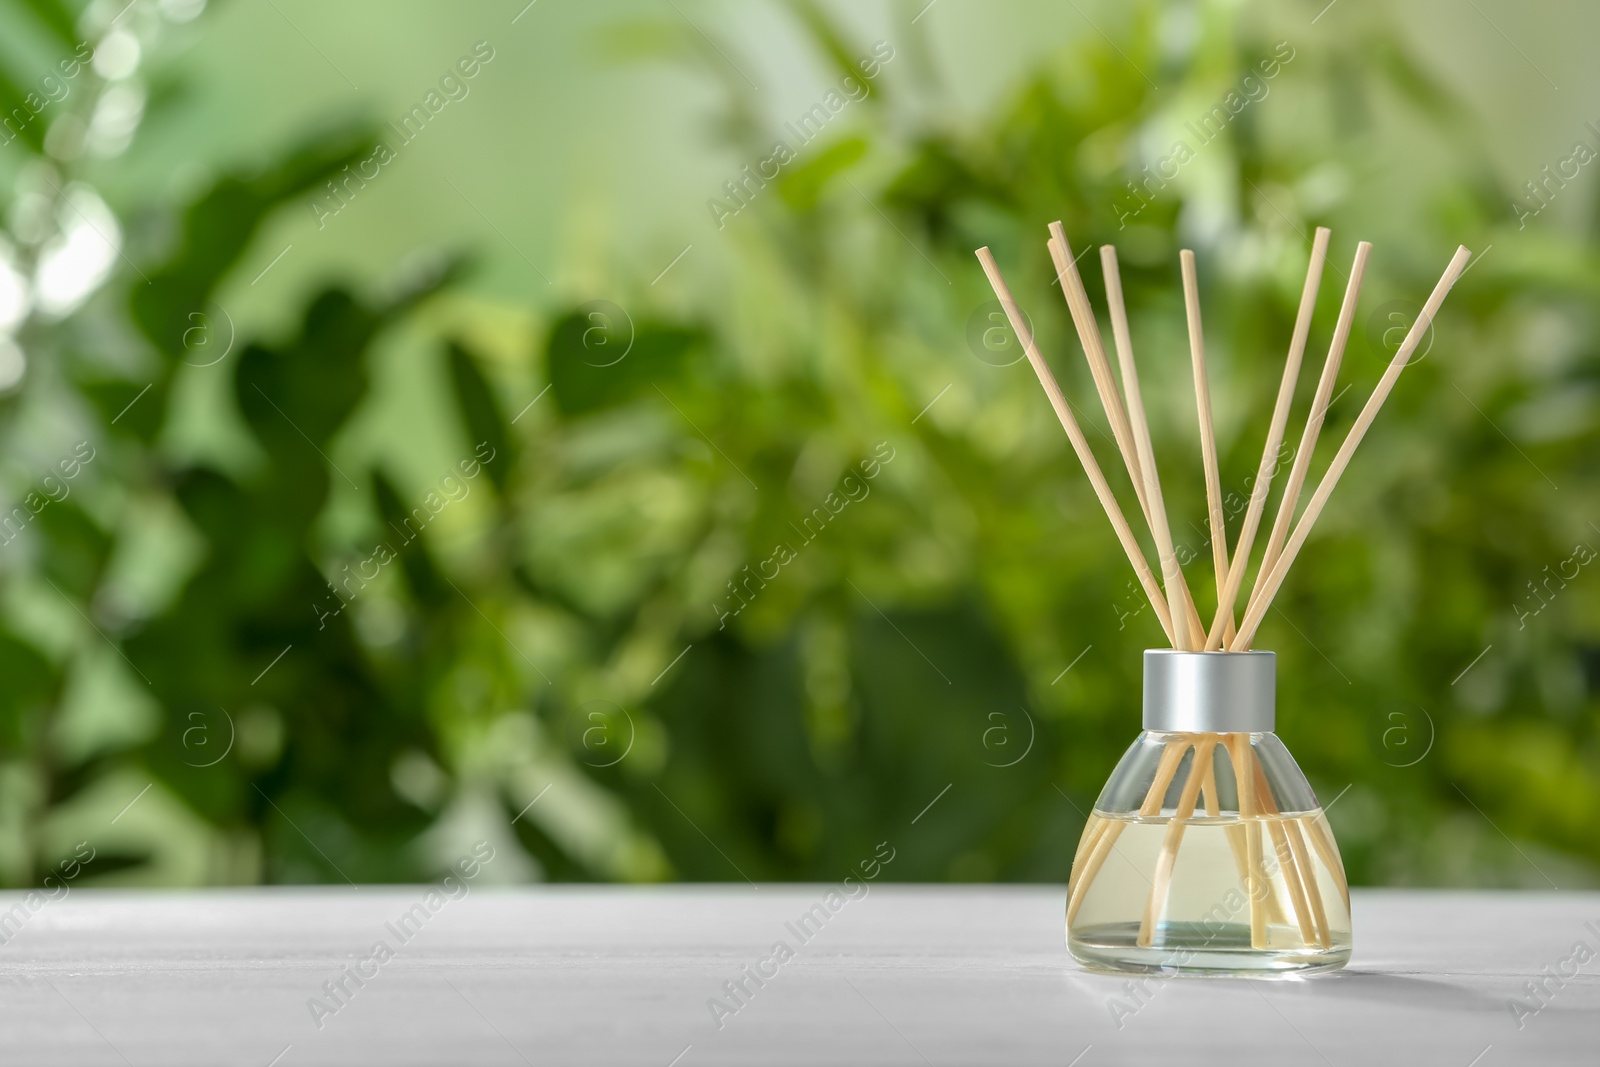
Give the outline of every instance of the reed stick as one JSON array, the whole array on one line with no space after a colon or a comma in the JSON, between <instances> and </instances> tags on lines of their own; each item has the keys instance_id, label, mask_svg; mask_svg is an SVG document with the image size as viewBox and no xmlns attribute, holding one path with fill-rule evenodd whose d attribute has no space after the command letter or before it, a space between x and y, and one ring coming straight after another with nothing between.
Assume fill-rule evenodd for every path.
<instances>
[{"instance_id":1,"label":"reed stick","mask_svg":"<svg viewBox=\"0 0 1600 1067\"><path fill-rule=\"evenodd\" d=\"M1219 586L1218 605L1205 645L1207 651L1221 649L1225 638L1225 620L1232 621L1238 592L1248 566L1253 544L1269 493L1290 411L1313 315L1330 236L1329 228L1317 227L1296 319L1266 440L1247 509L1225 582Z\"/></svg>"},{"instance_id":2,"label":"reed stick","mask_svg":"<svg viewBox=\"0 0 1600 1067\"><path fill-rule=\"evenodd\" d=\"M1160 815L1166 792L1190 742L1180 736L1166 742L1150 787L1140 809L1140 816L1145 817ZM1120 820L1107 820L1107 830L1085 863L1083 875L1069 894L1067 925L1071 926L1090 886L1110 854L1117 838L1127 823Z\"/></svg>"},{"instance_id":3,"label":"reed stick","mask_svg":"<svg viewBox=\"0 0 1600 1067\"><path fill-rule=\"evenodd\" d=\"M1038 348L1026 321L1010 292L989 249L984 247L977 250L977 256L999 301L1083 467L1152 606L1169 641L1174 642L1173 620L1163 595L1133 534L1061 390Z\"/></svg>"},{"instance_id":4,"label":"reed stick","mask_svg":"<svg viewBox=\"0 0 1600 1067\"><path fill-rule=\"evenodd\" d=\"M1163 809L1165 796L1184 754L1191 745L1191 741L1183 735L1178 735L1166 742L1153 779L1139 813L1143 817L1159 816Z\"/></svg>"},{"instance_id":5,"label":"reed stick","mask_svg":"<svg viewBox=\"0 0 1600 1067\"><path fill-rule=\"evenodd\" d=\"M1226 584L1229 568L1225 517L1222 504L1219 469L1209 388L1194 255L1191 250L1183 249L1180 255L1188 331L1196 397L1216 587L1220 592ZM1233 626L1232 613L1229 609L1224 627L1231 638Z\"/></svg>"},{"instance_id":6,"label":"reed stick","mask_svg":"<svg viewBox=\"0 0 1600 1067\"><path fill-rule=\"evenodd\" d=\"M1208 761L1202 771L1203 778L1201 783L1199 795L1199 806L1205 810L1208 817L1218 817L1220 813L1219 799L1216 790L1213 761ZM1210 735L1213 742L1221 735Z\"/></svg>"},{"instance_id":7,"label":"reed stick","mask_svg":"<svg viewBox=\"0 0 1600 1067\"><path fill-rule=\"evenodd\" d=\"M1049 223L1050 238L1047 245L1064 296L1099 397L1147 523L1154 524L1135 448L1129 419L1106 356L1098 323L1072 255L1071 247L1060 221Z\"/></svg>"},{"instance_id":8,"label":"reed stick","mask_svg":"<svg viewBox=\"0 0 1600 1067\"><path fill-rule=\"evenodd\" d=\"M1098 837L1105 824L1105 820L1091 813L1089 820L1086 824L1075 853L1073 864L1075 869L1080 861ZM1069 889L1072 880L1069 875Z\"/></svg>"},{"instance_id":9,"label":"reed stick","mask_svg":"<svg viewBox=\"0 0 1600 1067\"><path fill-rule=\"evenodd\" d=\"M1236 819L1222 824L1233 857L1242 889L1248 892L1248 877L1249 871L1244 827ZM1202 784L1201 798L1207 815L1212 818L1220 818L1220 800L1216 778L1215 757L1206 760L1204 771L1206 780ZM1213 739L1226 745L1223 735L1215 734Z\"/></svg>"},{"instance_id":10,"label":"reed stick","mask_svg":"<svg viewBox=\"0 0 1600 1067\"><path fill-rule=\"evenodd\" d=\"M1340 891L1347 914L1350 906L1349 889L1342 862L1324 816L1320 816L1310 820L1307 832L1312 844Z\"/></svg>"},{"instance_id":11,"label":"reed stick","mask_svg":"<svg viewBox=\"0 0 1600 1067\"><path fill-rule=\"evenodd\" d=\"M1251 757L1258 795L1258 802L1271 837L1303 944L1310 945L1318 940L1317 927L1310 907L1303 874L1291 845L1289 833L1265 775L1264 768L1252 750Z\"/></svg>"},{"instance_id":12,"label":"reed stick","mask_svg":"<svg viewBox=\"0 0 1600 1067\"><path fill-rule=\"evenodd\" d=\"M1204 779L1203 763L1211 759L1216 742L1214 736L1203 735L1193 744L1194 759L1173 817L1168 823L1161 850L1158 856L1153 881L1137 938L1139 947L1151 947L1155 925L1166 904L1177 855L1187 823L1193 816L1198 794Z\"/></svg>"},{"instance_id":13,"label":"reed stick","mask_svg":"<svg viewBox=\"0 0 1600 1067\"><path fill-rule=\"evenodd\" d=\"M1317 941L1316 928L1311 916L1302 879L1295 864L1295 858L1287 839L1287 833L1281 821L1270 817L1266 822L1295 917L1302 943L1309 946Z\"/></svg>"},{"instance_id":14,"label":"reed stick","mask_svg":"<svg viewBox=\"0 0 1600 1067\"><path fill-rule=\"evenodd\" d=\"M1068 891L1069 901L1073 895L1076 885L1080 882L1084 858L1094 850L1109 824L1107 820L1091 815L1091 823L1087 825L1078 845L1069 877Z\"/></svg>"},{"instance_id":15,"label":"reed stick","mask_svg":"<svg viewBox=\"0 0 1600 1067\"><path fill-rule=\"evenodd\" d=\"M1106 829L1087 857L1082 876L1073 884L1069 876L1069 894L1067 923L1070 928L1089 889L1112 850L1118 837L1127 823L1120 820L1104 820ZM1140 816L1147 817L1160 815L1165 795L1191 741L1181 735L1166 742L1150 787L1140 810Z\"/></svg>"},{"instance_id":16,"label":"reed stick","mask_svg":"<svg viewBox=\"0 0 1600 1067\"><path fill-rule=\"evenodd\" d=\"M1075 263L1070 245L1060 221L1049 224L1050 239L1047 244L1100 400L1152 537L1159 525L1166 525L1164 507L1159 517L1155 512L1127 410L1112 373L1095 315ZM1170 613L1174 619L1174 643L1177 648L1195 647L1200 626L1186 584L1175 597L1168 567L1176 568L1175 555L1170 564L1157 544ZM1182 581L1181 567L1176 569L1177 581Z\"/></svg>"},{"instance_id":17,"label":"reed stick","mask_svg":"<svg viewBox=\"0 0 1600 1067\"><path fill-rule=\"evenodd\" d=\"M1271 817L1281 815L1266 778L1263 764L1257 755L1254 761L1259 804L1271 827L1286 885L1296 909L1296 922L1300 927L1304 943L1308 945L1314 940L1323 948L1331 948L1331 933L1315 872L1303 839L1301 818L1295 817L1280 819Z\"/></svg>"},{"instance_id":18,"label":"reed stick","mask_svg":"<svg viewBox=\"0 0 1600 1067\"><path fill-rule=\"evenodd\" d=\"M1106 828L1086 857L1082 875L1070 889L1066 925L1071 926L1088 891L1112 850L1118 837L1127 823L1120 820L1108 820L1104 823Z\"/></svg>"},{"instance_id":19,"label":"reed stick","mask_svg":"<svg viewBox=\"0 0 1600 1067\"><path fill-rule=\"evenodd\" d=\"M1286 822L1285 829L1310 911L1317 944L1324 949L1331 948L1331 932L1316 875L1316 869L1311 860L1299 818L1291 818Z\"/></svg>"},{"instance_id":20,"label":"reed stick","mask_svg":"<svg viewBox=\"0 0 1600 1067\"><path fill-rule=\"evenodd\" d=\"M1245 824L1249 878L1245 888L1250 908L1251 945L1254 950L1267 948L1267 934L1263 900L1258 900L1255 889L1258 884L1270 895L1273 885L1265 876L1262 864L1261 826L1256 817L1256 806L1253 776L1248 769L1251 757L1249 735L1245 733L1227 734L1227 744L1234 771L1241 818Z\"/></svg>"},{"instance_id":21,"label":"reed stick","mask_svg":"<svg viewBox=\"0 0 1600 1067\"><path fill-rule=\"evenodd\" d=\"M1457 250L1399 349L1349 432L1288 540L1282 554L1263 584L1261 582L1228 650L1237 651L1248 649L1253 638L1295 558L1355 451L1434 318L1448 293L1471 259L1470 251L1462 245Z\"/></svg>"},{"instance_id":22,"label":"reed stick","mask_svg":"<svg viewBox=\"0 0 1600 1067\"><path fill-rule=\"evenodd\" d=\"M1100 250L1108 307L1130 425L1141 477L1144 483L1152 536L1156 544L1164 587L1175 619L1181 614L1187 621L1187 627L1175 627L1186 640L1175 642L1176 647L1189 648L1201 629L1200 620L1174 549L1137 370L1131 347L1131 339L1116 253L1113 246L1105 245Z\"/></svg>"},{"instance_id":23,"label":"reed stick","mask_svg":"<svg viewBox=\"0 0 1600 1067\"><path fill-rule=\"evenodd\" d=\"M1257 589L1276 564L1298 507L1299 499L1325 417L1332 398L1345 348L1351 331L1368 258L1372 247L1369 242L1360 242L1357 248L1335 329L1306 422L1257 576ZM1246 604L1256 596L1254 588Z\"/></svg>"}]
</instances>

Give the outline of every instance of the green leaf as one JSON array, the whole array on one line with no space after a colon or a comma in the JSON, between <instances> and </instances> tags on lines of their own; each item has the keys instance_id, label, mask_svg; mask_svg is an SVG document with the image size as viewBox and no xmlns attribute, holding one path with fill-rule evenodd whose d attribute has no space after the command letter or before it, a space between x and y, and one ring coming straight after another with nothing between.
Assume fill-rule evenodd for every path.
<instances>
[{"instance_id":1,"label":"green leaf","mask_svg":"<svg viewBox=\"0 0 1600 1067\"><path fill-rule=\"evenodd\" d=\"M6 680L0 687L0 745L15 752L25 744L28 734L27 719L30 712L53 703L59 680L55 669L35 647L9 632L0 629L0 677Z\"/></svg>"},{"instance_id":2,"label":"green leaf","mask_svg":"<svg viewBox=\"0 0 1600 1067\"><path fill-rule=\"evenodd\" d=\"M97 850L92 861L83 865L79 877L89 880L123 871L138 869L149 863L152 857L149 852L126 850L113 850L108 848Z\"/></svg>"},{"instance_id":3,"label":"green leaf","mask_svg":"<svg viewBox=\"0 0 1600 1067\"><path fill-rule=\"evenodd\" d=\"M65 593L79 601L90 601L112 546L111 536L72 499L51 502L40 512L37 520L43 543L43 573ZM70 484L51 477L51 481L70 492Z\"/></svg>"},{"instance_id":4,"label":"green leaf","mask_svg":"<svg viewBox=\"0 0 1600 1067\"><path fill-rule=\"evenodd\" d=\"M784 202L797 211L809 211L814 207L831 178L849 168L865 156L870 144L864 137L850 137L833 144L804 163L786 170L779 185L779 192Z\"/></svg>"},{"instance_id":5,"label":"green leaf","mask_svg":"<svg viewBox=\"0 0 1600 1067\"><path fill-rule=\"evenodd\" d=\"M165 377L153 383L141 383L112 379L79 379L78 388L101 415L101 421L110 433L130 436L147 444L153 441L162 421L170 379Z\"/></svg>"},{"instance_id":6,"label":"green leaf","mask_svg":"<svg viewBox=\"0 0 1600 1067\"><path fill-rule=\"evenodd\" d=\"M688 353L705 339L702 330L649 322L629 323L630 343L619 357L614 350L621 340L612 324L596 321L597 311L570 312L553 325L546 351L546 365L557 407L569 415L587 414L615 406L645 390L677 380L683 373ZM598 344L601 334L596 331L605 331L605 345Z\"/></svg>"},{"instance_id":7,"label":"green leaf","mask_svg":"<svg viewBox=\"0 0 1600 1067\"><path fill-rule=\"evenodd\" d=\"M258 175L231 175L221 179L186 211L178 249L166 265L151 274L149 284L133 287L130 299L134 320L146 337L169 359L182 359L185 353L185 336L194 324L191 315L208 312L211 295L243 257L263 222L284 202L369 156L375 142L370 134L342 131L320 135L301 145L282 163Z\"/></svg>"},{"instance_id":8,"label":"green leaf","mask_svg":"<svg viewBox=\"0 0 1600 1067\"><path fill-rule=\"evenodd\" d=\"M863 86L867 100L876 96L881 91L874 79L864 77L858 63L869 56L867 50L851 46L833 22L814 0L794 0L791 6L815 39L815 43L819 46L841 76L847 76Z\"/></svg>"},{"instance_id":9,"label":"green leaf","mask_svg":"<svg viewBox=\"0 0 1600 1067\"><path fill-rule=\"evenodd\" d=\"M24 102L25 93L7 71L0 67L0 139L0 146L11 143L20 138L36 155L42 152L44 133L44 125Z\"/></svg>"},{"instance_id":10,"label":"green leaf","mask_svg":"<svg viewBox=\"0 0 1600 1067\"><path fill-rule=\"evenodd\" d=\"M290 345L276 352L259 345L247 345L238 362L236 397L248 424L284 471L309 468L328 470L332 462L326 458L326 445L354 410L367 388L367 373L361 356L384 320L345 291L333 289L318 295L306 315L300 336Z\"/></svg>"},{"instance_id":11,"label":"green leaf","mask_svg":"<svg viewBox=\"0 0 1600 1067\"><path fill-rule=\"evenodd\" d=\"M437 608L447 597L447 586L420 535L420 530L394 486L380 470L374 470L372 476L375 503L384 525L385 536L391 533L395 536L387 542L394 546L414 599L425 609Z\"/></svg>"},{"instance_id":12,"label":"green leaf","mask_svg":"<svg viewBox=\"0 0 1600 1067\"><path fill-rule=\"evenodd\" d=\"M448 351L449 371L458 407L473 449L486 442L492 450L492 459L484 464L497 490L504 491L514 457L504 418L492 389L478 367L476 359L459 342L451 341Z\"/></svg>"}]
</instances>

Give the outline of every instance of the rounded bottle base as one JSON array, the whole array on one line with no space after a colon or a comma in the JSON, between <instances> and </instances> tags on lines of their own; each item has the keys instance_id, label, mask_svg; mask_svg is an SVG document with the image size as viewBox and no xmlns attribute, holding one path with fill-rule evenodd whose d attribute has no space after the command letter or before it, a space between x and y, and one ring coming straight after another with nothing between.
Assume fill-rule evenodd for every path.
<instances>
[{"instance_id":1,"label":"rounded bottle base","mask_svg":"<svg viewBox=\"0 0 1600 1067\"><path fill-rule=\"evenodd\" d=\"M1338 970L1348 962L1352 946L1335 942L1329 949L1297 944L1299 931L1289 928L1268 927L1268 940L1286 947L1252 948L1249 924L1208 925L1197 923L1162 923L1151 947L1138 946L1138 922L1100 924L1070 931L1067 941L1071 954L1086 969L1107 973L1179 976L1292 977Z\"/></svg>"}]
</instances>

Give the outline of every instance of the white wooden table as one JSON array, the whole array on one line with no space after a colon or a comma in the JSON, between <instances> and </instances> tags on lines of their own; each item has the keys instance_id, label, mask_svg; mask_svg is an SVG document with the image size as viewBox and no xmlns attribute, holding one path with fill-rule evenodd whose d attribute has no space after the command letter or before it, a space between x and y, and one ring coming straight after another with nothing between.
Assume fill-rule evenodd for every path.
<instances>
[{"instance_id":1,"label":"white wooden table","mask_svg":"<svg viewBox=\"0 0 1600 1067\"><path fill-rule=\"evenodd\" d=\"M1151 980L1143 988L1079 970L1063 948L1063 889L1027 887L908 887L874 883L866 896L846 902L803 942L788 925L825 900L828 886L476 889L429 912L424 888L267 889L175 894L80 890L5 924L21 894L0 894L0 973L4 979L0 1060L21 1064L243 1065L366 1064L615 1064L690 1067L701 1064L1171 1064L1500 1065L1600 1064L1600 955L1533 998L1522 983L1567 969L1579 942L1600 954L1600 894L1518 894L1368 891L1355 893L1355 959L1341 974L1297 981ZM792 960L763 964L778 940L795 949ZM1518 998L1539 1012L1518 1019L1509 1004ZM723 984L741 980L749 994L734 1001ZM396 952L382 963L371 951L380 939ZM323 988L337 979L347 991L335 1001ZM777 973L757 985L743 967ZM393 924L421 901L405 928Z\"/></svg>"}]
</instances>

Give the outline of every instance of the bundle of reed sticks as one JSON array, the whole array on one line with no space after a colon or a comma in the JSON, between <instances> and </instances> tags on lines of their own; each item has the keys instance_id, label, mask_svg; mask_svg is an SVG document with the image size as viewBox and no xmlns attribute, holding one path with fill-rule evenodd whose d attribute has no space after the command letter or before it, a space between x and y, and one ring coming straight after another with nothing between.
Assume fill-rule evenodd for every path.
<instances>
[{"instance_id":1,"label":"bundle of reed sticks","mask_svg":"<svg viewBox=\"0 0 1600 1067\"><path fill-rule=\"evenodd\" d=\"M1291 469L1241 618L1234 611L1267 504L1311 326L1331 231L1318 227L1260 464L1238 535L1229 553L1193 252L1183 249L1180 256L1217 600L1209 627L1202 621L1173 545L1134 358L1114 247L1100 248L1108 310L1121 381L1119 392L1095 315L1060 221L1049 224L1048 249L1101 403L1155 549L1159 581L987 246L976 253L1012 328L1055 411L1171 645L1184 651L1247 651L1286 576L1353 455L1472 255L1459 246L1297 519L1296 513L1351 329L1371 244L1358 243L1336 325ZM1160 855L1138 943L1149 946L1185 825L1202 802L1210 815L1218 813L1214 757L1219 745L1229 756L1244 826L1229 829L1242 879L1263 878L1261 825L1254 817L1278 814L1271 790L1247 735L1195 734L1170 739L1140 814L1158 816L1182 758L1192 749L1195 757ZM1328 944L1327 924L1298 825L1268 820L1293 910L1306 943ZM1097 838L1083 840L1069 895L1069 923L1123 824L1102 820ZM1342 883L1342 868L1323 824L1312 823L1311 844ZM1252 947L1266 947L1266 910L1277 901L1259 902L1250 894Z\"/></svg>"}]
</instances>

